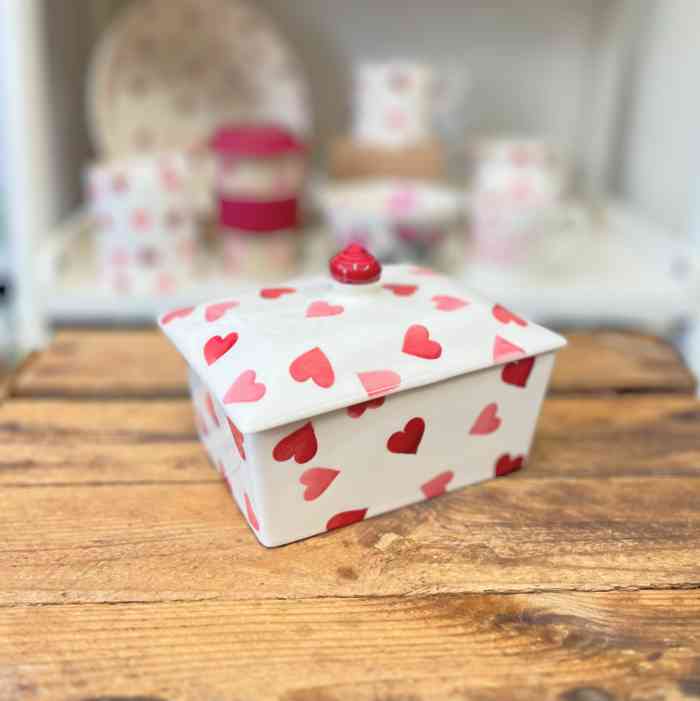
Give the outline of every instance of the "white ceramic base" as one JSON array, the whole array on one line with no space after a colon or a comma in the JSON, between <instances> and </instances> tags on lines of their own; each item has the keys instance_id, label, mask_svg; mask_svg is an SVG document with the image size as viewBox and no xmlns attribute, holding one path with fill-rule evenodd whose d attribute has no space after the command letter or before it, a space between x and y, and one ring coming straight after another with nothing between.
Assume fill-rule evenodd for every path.
<instances>
[{"instance_id":1,"label":"white ceramic base","mask_svg":"<svg viewBox=\"0 0 700 701\"><path fill-rule=\"evenodd\" d=\"M536 357L525 386L507 383L503 378L504 366L499 366L389 396L381 406L368 406L361 416L352 417L347 408L242 437L243 460L222 407L212 397L193 371L189 374L199 433L214 465L225 476L233 496L259 541L267 547L278 546L344 525L496 476L497 464L505 471L518 465L527 456L554 359L554 352ZM404 431L409 420L422 418L425 430L415 453L400 453L389 451L388 442L395 433ZM287 453L279 443L298 430L308 441L299 440L294 455L283 459ZM313 457L308 447L309 423L318 445ZM410 447L411 440L395 439L392 447Z\"/></svg>"}]
</instances>

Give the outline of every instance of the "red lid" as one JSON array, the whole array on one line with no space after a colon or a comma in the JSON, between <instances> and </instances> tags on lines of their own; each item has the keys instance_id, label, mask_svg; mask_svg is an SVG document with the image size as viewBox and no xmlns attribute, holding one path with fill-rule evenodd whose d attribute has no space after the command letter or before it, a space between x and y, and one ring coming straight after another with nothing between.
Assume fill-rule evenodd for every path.
<instances>
[{"instance_id":1,"label":"red lid","mask_svg":"<svg viewBox=\"0 0 700 701\"><path fill-rule=\"evenodd\" d=\"M382 267L378 260L363 247L353 242L329 261L329 268L332 276L336 281L347 284L368 284L380 279Z\"/></svg>"},{"instance_id":2,"label":"red lid","mask_svg":"<svg viewBox=\"0 0 700 701\"><path fill-rule=\"evenodd\" d=\"M305 145L286 129L273 125L257 124L259 125L229 125L219 128L215 133L210 141L210 147L216 152L234 155L242 155L266 157L288 153L305 151Z\"/></svg>"}]
</instances>

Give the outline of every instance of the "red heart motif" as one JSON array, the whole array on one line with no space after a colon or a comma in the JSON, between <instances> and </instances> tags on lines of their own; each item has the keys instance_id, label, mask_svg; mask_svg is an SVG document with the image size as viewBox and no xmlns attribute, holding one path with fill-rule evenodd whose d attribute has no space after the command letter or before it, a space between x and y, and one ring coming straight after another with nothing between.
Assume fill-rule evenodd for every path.
<instances>
[{"instance_id":1,"label":"red heart motif","mask_svg":"<svg viewBox=\"0 0 700 701\"><path fill-rule=\"evenodd\" d=\"M235 332L230 332L226 337L216 336L209 339L204 346L204 356L208 365L211 365L232 348L236 343L239 335Z\"/></svg>"},{"instance_id":2,"label":"red heart motif","mask_svg":"<svg viewBox=\"0 0 700 701\"><path fill-rule=\"evenodd\" d=\"M334 374L333 369L326 355L317 346L296 358L289 366L289 371L292 378L298 382L303 382L311 378L317 386L324 388L328 388L332 386L334 382Z\"/></svg>"},{"instance_id":3,"label":"red heart motif","mask_svg":"<svg viewBox=\"0 0 700 701\"><path fill-rule=\"evenodd\" d=\"M442 348L438 342L430 340L428 330L425 326L419 325L411 325L405 334L402 350L404 353L425 359L437 359L441 356Z\"/></svg>"},{"instance_id":4,"label":"red heart motif","mask_svg":"<svg viewBox=\"0 0 700 701\"><path fill-rule=\"evenodd\" d=\"M218 427L220 426L220 423L216 413L212 396L208 392L205 395L205 405L208 413L211 418L213 423Z\"/></svg>"},{"instance_id":5,"label":"red heart motif","mask_svg":"<svg viewBox=\"0 0 700 701\"><path fill-rule=\"evenodd\" d=\"M247 493L244 492L244 498L246 510L247 517L250 524L254 530L259 531L259 523L255 513L252 506L251 501Z\"/></svg>"},{"instance_id":6,"label":"red heart motif","mask_svg":"<svg viewBox=\"0 0 700 701\"><path fill-rule=\"evenodd\" d=\"M211 322L217 321L220 318L229 310L239 305L239 303L235 301L230 301L213 304L208 306L205 311L205 317L206 321Z\"/></svg>"},{"instance_id":7,"label":"red heart motif","mask_svg":"<svg viewBox=\"0 0 700 701\"><path fill-rule=\"evenodd\" d=\"M246 370L240 374L228 390L224 397L224 404L247 402L255 402L260 400L266 393L266 386L262 383L255 382L256 376L256 372L252 370Z\"/></svg>"},{"instance_id":8,"label":"red heart motif","mask_svg":"<svg viewBox=\"0 0 700 701\"><path fill-rule=\"evenodd\" d=\"M246 456L244 448L244 436L233 422L227 417L228 424L235 444L239 454L242 460L246 460Z\"/></svg>"},{"instance_id":9,"label":"red heart motif","mask_svg":"<svg viewBox=\"0 0 700 701\"><path fill-rule=\"evenodd\" d=\"M161 322L164 325L166 325L175 319L188 317L194 309L194 307L186 307L169 311L162 317Z\"/></svg>"},{"instance_id":10,"label":"red heart motif","mask_svg":"<svg viewBox=\"0 0 700 701\"><path fill-rule=\"evenodd\" d=\"M498 477L506 475L521 469L524 463L524 456L521 455L511 458L509 454L503 454L497 459L495 466L495 476Z\"/></svg>"},{"instance_id":11,"label":"red heart motif","mask_svg":"<svg viewBox=\"0 0 700 701\"><path fill-rule=\"evenodd\" d=\"M484 408L479 415L470 430L470 434L475 435L486 435L494 432L501 426L501 419L497 416L498 406L496 403L491 403Z\"/></svg>"},{"instance_id":12,"label":"red heart motif","mask_svg":"<svg viewBox=\"0 0 700 701\"><path fill-rule=\"evenodd\" d=\"M260 291L260 296L265 299L275 299L287 294L291 294L296 292L296 288L286 287L280 287L278 288L265 288Z\"/></svg>"},{"instance_id":13,"label":"red heart motif","mask_svg":"<svg viewBox=\"0 0 700 701\"><path fill-rule=\"evenodd\" d=\"M414 417L405 424L403 431L399 431L392 434L387 441L387 447L390 452L401 454L416 454L425 430L425 421L419 417Z\"/></svg>"},{"instance_id":14,"label":"red heart motif","mask_svg":"<svg viewBox=\"0 0 700 701\"><path fill-rule=\"evenodd\" d=\"M410 296L414 294L418 288L418 285L394 284L384 284L382 287L393 292L397 296Z\"/></svg>"},{"instance_id":15,"label":"red heart motif","mask_svg":"<svg viewBox=\"0 0 700 701\"><path fill-rule=\"evenodd\" d=\"M306 311L306 318L333 316L343 313L344 307L340 305L331 305L324 301L315 301L309 305Z\"/></svg>"},{"instance_id":16,"label":"red heart motif","mask_svg":"<svg viewBox=\"0 0 700 701\"><path fill-rule=\"evenodd\" d=\"M492 312L493 316L499 321L504 324L508 324L511 321L518 325L523 327L527 326L527 321L518 316L504 307L498 304L493 307Z\"/></svg>"},{"instance_id":17,"label":"red heart motif","mask_svg":"<svg viewBox=\"0 0 700 701\"><path fill-rule=\"evenodd\" d=\"M535 361L535 357L531 357L505 364L500 375L505 383L520 387L525 387L534 366Z\"/></svg>"},{"instance_id":18,"label":"red heart motif","mask_svg":"<svg viewBox=\"0 0 700 701\"><path fill-rule=\"evenodd\" d=\"M385 397L378 397L378 398L359 403L348 407L347 410L348 415L352 418L360 418L368 408L376 408L382 406L385 401Z\"/></svg>"},{"instance_id":19,"label":"red heart motif","mask_svg":"<svg viewBox=\"0 0 700 701\"><path fill-rule=\"evenodd\" d=\"M454 472L449 470L439 474L435 477L422 485L420 487L426 498L429 499L437 497L442 495L446 492L447 486L454 476Z\"/></svg>"},{"instance_id":20,"label":"red heart motif","mask_svg":"<svg viewBox=\"0 0 700 701\"><path fill-rule=\"evenodd\" d=\"M340 472L339 470L327 468L310 468L301 475L299 480L301 484L307 487L303 495L304 501L312 501L316 499L324 493Z\"/></svg>"},{"instance_id":21,"label":"red heart motif","mask_svg":"<svg viewBox=\"0 0 700 701\"><path fill-rule=\"evenodd\" d=\"M377 370L357 373L358 377L369 397L373 397L387 393L398 387L402 381L399 374L390 370Z\"/></svg>"},{"instance_id":22,"label":"red heart motif","mask_svg":"<svg viewBox=\"0 0 700 701\"><path fill-rule=\"evenodd\" d=\"M273 458L279 462L284 462L294 457L296 464L302 464L308 462L316 455L318 447L317 440L312 423L308 422L300 428L280 440L275 446L273 450Z\"/></svg>"},{"instance_id":23,"label":"red heart motif","mask_svg":"<svg viewBox=\"0 0 700 701\"><path fill-rule=\"evenodd\" d=\"M364 519L368 508L362 509L352 510L338 513L329 519L326 525L326 530L328 531L347 526L360 521Z\"/></svg>"},{"instance_id":24,"label":"red heart motif","mask_svg":"<svg viewBox=\"0 0 700 701\"><path fill-rule=\"evenodd\" d=\"M493 358L495 362L511 359L521 354L525 353L524 349L497 335L494 342L493 351Z\"/></svg>"},{"instance_id":25,"label":"red heart motif","mask_svg":"<svg viewBox=\"0 0 700 701\"><path fill-rule=\"evenodd\" d=\"M453 311L467 306L470 302L448 295L437 295L432 297L432 300L435 304L435 309L443 311Z\"/></svg>"}]
</instances>

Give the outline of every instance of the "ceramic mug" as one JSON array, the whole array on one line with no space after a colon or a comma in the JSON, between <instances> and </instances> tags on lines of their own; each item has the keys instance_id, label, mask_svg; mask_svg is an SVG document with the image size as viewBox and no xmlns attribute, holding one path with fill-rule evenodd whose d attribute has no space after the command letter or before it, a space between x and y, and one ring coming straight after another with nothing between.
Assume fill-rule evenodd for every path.
<instances>
[{"instance_id":1,"label":"ceramic mug","mask_svg":"<svg viewBox=\"0 0 700 701\"><path fill-rule=\"evenodd\" d=\"M85 178L90 210L96 223L99 279L107 292L120 294L170 294L187 285L192 279L197 241L194 200L190 186L191 172L187 159L180 152L149 157L143 157L92 165L87 169Z\"/></svg>"}]
</instances>

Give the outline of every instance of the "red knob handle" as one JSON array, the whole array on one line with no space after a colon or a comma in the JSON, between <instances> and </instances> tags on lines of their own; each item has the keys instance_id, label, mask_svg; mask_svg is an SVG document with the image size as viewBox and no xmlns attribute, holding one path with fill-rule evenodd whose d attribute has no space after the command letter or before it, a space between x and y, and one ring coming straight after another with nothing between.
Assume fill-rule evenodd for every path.
<instances>
[{"instance_id":1,"label":"red knob handle","mask_svg":"<svg viewBox=\"0 0 700 701\"><path fill-rule=\"evenodd\" d=\"M380 279L382 267L378 260L363 247L358 244L351 244L331 259L329 263L329 268L332 276L336 281L347 284L358 285L375 282Z\"/></svg>"}]
</instances>

